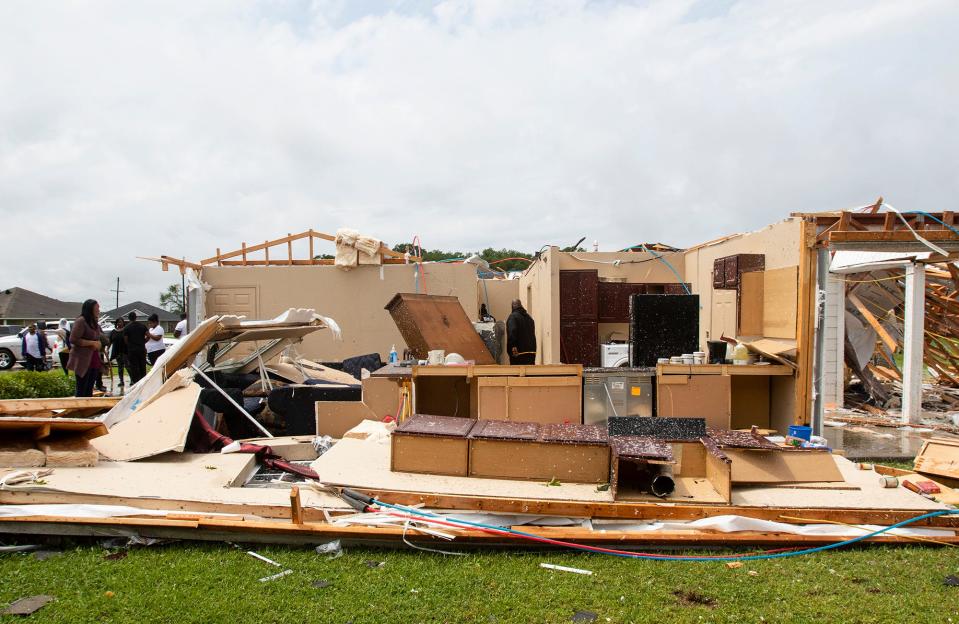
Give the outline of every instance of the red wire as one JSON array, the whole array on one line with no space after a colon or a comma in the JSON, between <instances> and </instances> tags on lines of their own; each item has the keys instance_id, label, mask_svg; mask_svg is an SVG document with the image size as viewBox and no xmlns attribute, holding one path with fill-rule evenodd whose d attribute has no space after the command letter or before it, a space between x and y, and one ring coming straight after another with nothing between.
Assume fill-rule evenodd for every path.
<instances>
[{"instance_id":1,"label":"red wire","mask_svg":"<svg viewBox=\"0 0 959 624\"><path fill-rule=\"evenodd\" d=\"M434 523L460 529L473 529L498 535L504 535L516 538L521 538L543 543L600 553L648 557L660 559L684 559L684 556L665 555L658 553L650 553L618 550L592 546L528 535L520 535L504 530L483 527L465 526L433 518L419 517L392 512L384 511L385 514L411 520ZM771 554L796 550L795 548L783 548L756 552L747 554ZM697 555L697 558L728 558L730 555Z\"/></svg>"}]
</instances>

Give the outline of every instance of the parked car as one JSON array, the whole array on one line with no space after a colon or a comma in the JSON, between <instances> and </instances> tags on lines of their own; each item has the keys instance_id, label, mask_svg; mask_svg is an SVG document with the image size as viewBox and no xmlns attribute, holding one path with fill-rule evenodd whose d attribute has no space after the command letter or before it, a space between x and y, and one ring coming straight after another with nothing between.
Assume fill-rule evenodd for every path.
<instances>
[{"instance_id":1,"label":"parked car","mask_svg":"<svg viewBox=\"0 0 959 624\"><path fill-rule=\"evenodd\" d=\"M28 330L24 328L18 334L0 337L0 370L9 370L17 363L23 363L25 360L22 353L22 336ZM56 350L59 343L59 339L56 333L56 329L47 328L45 332L48 344L52 349ZM51 354L47 353L45 358L49 365L51 361Z\"/></svg>"}]
</instances>

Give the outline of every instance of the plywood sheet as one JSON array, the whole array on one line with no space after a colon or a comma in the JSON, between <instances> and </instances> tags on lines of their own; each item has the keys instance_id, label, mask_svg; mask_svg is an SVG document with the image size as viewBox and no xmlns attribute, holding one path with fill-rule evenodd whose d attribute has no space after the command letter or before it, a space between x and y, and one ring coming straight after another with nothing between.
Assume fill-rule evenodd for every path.
<instances>
[{"instance_id":1,"label":"plywood sheet","mask_svg":"<svg viewBox=\"0 0 959 624\"><path fill-rule=\"evenodd\" d=\"M362 399L377 418L381 419L387 415L395 416L400 406L400 384L397 380L385 377L372 377L362 380Z\"/></svg>"},{"instance_id":2,"label":"plywood sheet","mask_svg":"<svg viewBox=\"0 0 959 624\"><path fill-rule=\"evenodd\" d=\"M94 441L95 447L105 458L116 461L131 461L154 456L170 451L182 452L185 448L186 440L201 390L200 386L191 382L187 386L171 390L143 408L136 411L129 417L113 426L109 434Z\"/></svg>"},{"instance_id":3,"label":"plywood sheet","mask_svg":"<svg viewBox=\"0 0 959 624\"><path fill-rule=\"evenodd\" d=\"M798 266L763 271L763 328L762 335L766 337L792 339L796 338L798 299Z\"/></svg>"},{"instance_id":4,"label":"plywood sheet","mask_svg":"<svg viewBox=\"0 0 959 624\"><path fill-rule=\"evenodd\" d=\"M10 436L28 435L38 440L54 435L78 435L85 438L90 439L107 434L107 427L101 422L96 420L67 418L19 417L0 417L0 439L5 439Z\"/></svg>"},{"instance_id":5,"label":"plywood sheet","mask_svg":"<svg viewBox=\"0 0 959 624\"><path fill-rule=\"evenodd\" d=\"M764 272L759 271L746 273L741 274L739 322L738 336L762 336L764 331L763 321L764 317Z\"/></svg>"}]
</instances>

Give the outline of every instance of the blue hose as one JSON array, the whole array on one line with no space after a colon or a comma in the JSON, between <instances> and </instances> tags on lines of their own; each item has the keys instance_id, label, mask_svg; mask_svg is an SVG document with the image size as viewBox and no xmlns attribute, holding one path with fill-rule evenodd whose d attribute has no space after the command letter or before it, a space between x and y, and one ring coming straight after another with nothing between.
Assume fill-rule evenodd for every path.
<instances>
[{"instance_id":1,"label":"blue hose","mask_svg":"<svg viewBox=\"0 0 959 624\"><path fill-rule=\"evenodd\" d=\"M959 230L952 226L947 224L940 219L927 212L921 211L910 211L902 214L919 214L932 219L937 222L959 235Z\"/></svg>"},{"instance_id":2,"label":"blue hose","mask_svg":"<svg viewBox=\"0 0 959 624\"><path fill-rule=\"evenodd\" d=\"M931 512L882 528L878 530L852 539L807 549L780 553L749 555L736 555L709 557L683 556L662 556L639 554L613 553L614 552L598 553L627 558L652 560L705 561L750 561L783 558L809 554L844 547L876 536L894 529L927 519L944 515L959 513L959 509L950 509ZM410 514L441 519L477 528L490 529L523 537L541 539L541 536L503 527L498 527L481 523L476 523L458 519L450 520L439 515L398 505L394 505L373 499L377 505L398 510ZM585 547L578 547L591 552L598 552ZM573 548L577 548L576 544L571 546Z\"/></svg>"}]
</instances>

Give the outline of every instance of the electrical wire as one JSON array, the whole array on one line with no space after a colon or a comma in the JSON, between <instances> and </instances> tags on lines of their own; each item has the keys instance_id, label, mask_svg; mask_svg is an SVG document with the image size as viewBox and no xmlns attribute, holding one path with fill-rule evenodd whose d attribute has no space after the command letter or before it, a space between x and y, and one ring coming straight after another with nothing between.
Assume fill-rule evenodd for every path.
<instances>
[{"instance_id":1,"label":"electrical wire","mask_svg":"<svg viewBox=\"0 0 959 624\"><path fill-rule=\"evenodd\" d=\"M949 256L948 252L932 243L920 235L909 223L900 211L891 205L883 201L881 205L886 207L897 215L906 227L913 235L916 239L932 250L944 256Z\"/></svg>"},{"instance_id":2,"label":"electrical wire","mask_svg":"<svg viewBox=\"0 0 959 624\"><path fill-rule=\"evenodd\" d=\"M949 509L930 512L899 522L851 539L802 550L768 551L759 554L745 555L691 556L632 552L591 546L547 538L509 528L499 527L456 519L445 520L435 514L371 499L378 506L399 510L407 514L428 518L430 522L462 528L462 525L488 532L515 536L534 541L586 551L628 558L656 560L689 561L747 561L783 558L808 554L845 547L910 524L945 515L959 514L959 509Z\"/></svg>"},{"instance_id":3,"label":"electrical wire","mask_svg":"<svg viewBox=\"0 0 959 624\"><path fill-rule=\"evenodd\" d=\"M932 219L937 222L959 235L959 229L957 229L951 225L947 224L942 220L927 212L921 211L908 211L903 214L920 214L924 216Z\"/></svg>"},{"instance_id":4,"label":"electrical wire","mask_svg":"<svg viewBox=\"0 0 959 624\"><path fill-rule=\"evenodd\" d=\"M690 288L686 284L684 280L670 263L661 255L649 249L645 245L641 245L642 249L648 253L649 253L662 262L667 266L677 279L678 281L683 287L687 295L692 295Z\"/></svg>"},{"instance_id":5,"label":"electrical wire","mask_svg":"<svg viewBox=\"0 0 959 624\"><path fill-rule=\"evenodd\" d=\"M840 277L830 277L831 280L836 281L850 283L874 283L886 281L905 279L905 274L900 274L883 278L878 278L863 280L853 280Z\"/></svg>"}]
</instances>

